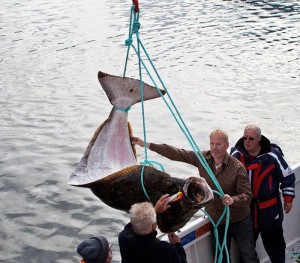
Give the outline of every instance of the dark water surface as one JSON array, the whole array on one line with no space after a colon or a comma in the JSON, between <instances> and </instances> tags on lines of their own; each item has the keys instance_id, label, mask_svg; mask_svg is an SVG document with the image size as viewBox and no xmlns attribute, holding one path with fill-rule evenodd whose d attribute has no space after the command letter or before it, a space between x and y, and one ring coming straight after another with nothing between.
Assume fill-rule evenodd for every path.
<instances>
[{"instance_id":1,"label":"dark water surface","mask_svg":"<svg viewBox=\"0 0 300 263\"><path fill-rule=\"evenodd\" d=\"M131 1L116 0L112 1L36 0L28 1L2 0L0 12L0 63L1 67L0 92L0 115L0 191L0 261L9 263L20 262L58 262L63 263L80 262L75 249L81 240L92 235L105 234L113 245L115 263L120 260L117 239L118 233L129 220L126 214L108 207L95 197L89 190L68 186L67 179L74 170L97 126L107 118L111 106L97 79L97 71L101 70L116 75L122 75L127 48L123 45L127 37ZM246 124L257 123L271 140L281 145L288 161L292 165L300 162L300 99L300 5L298 1L206 1L147 0L140 2L140 36L182 116L201 149L208 148L208 135L212 128L221 128L228 131L232 145L240 136ZM182 147L190 147L161 99L146 102L147 137L149 141L166 142ZM172 163L149 152L149 158L162 163L169 174L183 177L197 174L195 169L178 163ZM135 105L128 114L136 135L142 136L141 105ZM138 77L136 56L131 56L128 67L128 76ZM142 149L138 154L141 162L144 158Z\"/></svg>"}]
</instances>

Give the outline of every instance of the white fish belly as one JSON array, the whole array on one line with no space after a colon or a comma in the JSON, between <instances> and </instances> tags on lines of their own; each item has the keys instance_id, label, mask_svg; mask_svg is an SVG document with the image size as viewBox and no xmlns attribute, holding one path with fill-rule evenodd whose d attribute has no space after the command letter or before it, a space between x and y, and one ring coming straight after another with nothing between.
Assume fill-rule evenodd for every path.
<instances>
[{"instance_id":1,"label":"white fish belly","mask_svg":"<svg viewBox=\"0 0 300 263\"><path fill-rule=\"evenodd\" d=\"M128 127L128 114L124 112L120 111L114 111L112 115L111 121L106 124L101 131L96 140L91 150L87 160L87 173L89 180L94 181L101 179L111 174L121 170L127 167L137 164L136 160L133 153L130 138Z\"/></svg>"},{"instance_id":2,"label":"white fish belly","mask_svg":"<svg viewBox=\"0 0 300 263\"><path fill-rule=\"evenodd\" d=\"M132 148L130 138L128 127L128 114L122 111L114 110L112 113L110 121L107 122L98 135L94 143L88 151L88 153L81 159L76 168L74 173L71 176L69 180L69 184L74 185L85 185L97 181L123 169L137 164Z\"/></svg>"}]
</instances>

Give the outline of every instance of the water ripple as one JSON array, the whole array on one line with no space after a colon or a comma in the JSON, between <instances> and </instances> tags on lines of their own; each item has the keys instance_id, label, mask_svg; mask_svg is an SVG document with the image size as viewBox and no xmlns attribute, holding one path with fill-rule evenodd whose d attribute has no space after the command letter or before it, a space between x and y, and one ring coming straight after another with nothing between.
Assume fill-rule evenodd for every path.
<instances>
[{"instance_id":1,"label":"water ripple","mask_svg":"<svg viewBox=\"0 0 300 263\"><path fill-rule=\"evenodd\" d=\"M0 63L3 76L0 80L0 133L1 137L0 172L1 221L0 261L11 262L52 262L67 263L80 261L75 249L81 240L92 235L104 234L114 245L114 263L120 260L117 235L128 221L128 215L105 205L87 189L72 187L67 184L69 176L73 172L96 128L108 117L111 106L97 79L98 70L122 76L127 48L123 44L128 37L128 28L130 3L122 0L110 1L89 0L85 1L37 0L20 2L3 0L0 9L1 25ZM300 65L299 61L300 47L300 1L286 0L271 1L263 0L228 1L150 0L140 3L140 36L182 116L202 150L208 147L208 132L214 128L222 128L228 131L232 145L239 137L245 125L253 122L259 124L270 139L281 145L290 164L298 163L300 143L294 139L299 137L300 123ZM189 146L166 106L159 100L154 100L146 104L147 131L150 141L165 142L182 147ZM198 175L193 167L158 158L166 169L173 176ZM142 136L141 108L136 104L130 111L129 118L135 134ZM137 57L130 53L127 76L137 77ZM140 159L145 156L142 150L137 152ZM149 153L152 160L158 157Z\"/></svg>"}]
</instances>

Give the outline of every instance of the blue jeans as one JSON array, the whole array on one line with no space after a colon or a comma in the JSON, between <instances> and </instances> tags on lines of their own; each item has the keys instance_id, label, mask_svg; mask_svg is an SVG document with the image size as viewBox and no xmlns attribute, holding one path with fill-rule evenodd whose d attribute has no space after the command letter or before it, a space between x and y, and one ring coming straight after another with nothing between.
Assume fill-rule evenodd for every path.
<instances>
[{"instance_id":1,"label":"blue jeans","mask_svg":"<svg viewBox=\"0 0 300 263\"><path fill-rule=\"evenodd\" d=\"M254 244L253 235L252 221L249 215L247 218L241 221L233 223L230 223L228 227L226 243L227 243L227 247L230 257L231 238L233 238L236 242L239 253L244 263L260 263ZM222 244L224 238L225 228L225 224L223 225L219 225L218 228L219 242ZM227 263L227 258L225 248L223 251L223 256L222 263ZM213 234L213 246L215 250L215 239Z\"/></svg>"}]
</instances>

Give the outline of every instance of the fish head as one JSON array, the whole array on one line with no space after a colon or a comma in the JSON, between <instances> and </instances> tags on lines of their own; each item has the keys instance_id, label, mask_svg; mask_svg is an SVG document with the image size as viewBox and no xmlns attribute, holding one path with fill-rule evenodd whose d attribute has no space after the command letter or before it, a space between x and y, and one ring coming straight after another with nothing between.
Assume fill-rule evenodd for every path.
<instances>
[{"instance_id":1,"label":"fish head","mask_svg":"<svg viewBox=\"0 0 300 263\"><path fill-rule=\"evenodd\" d=\"M200 177L190 177L188 178L187 178L185 183L182 189L183 197L183 203L186 207L195 208L201 208L210 201L213 200L214 196L212 190L204 178Z\"/></svg>"},{"instance_id":2,"label":"fish head","mask_svg":"<svg viewBox=\"0 0 300 263\"><path fill-rule=\"evenodd\" d=\"M185 179L183 185L182 183L179 190L182 192L182 198L168 204L172 206L164 212L157 215L158 228L159 228L161 232L166 233L178 231L181 228L190 220L199 209L203 207L214 198L213 193L211 189L204 178L200 177L190 177Z\"/></svg>"}]
</instances>

